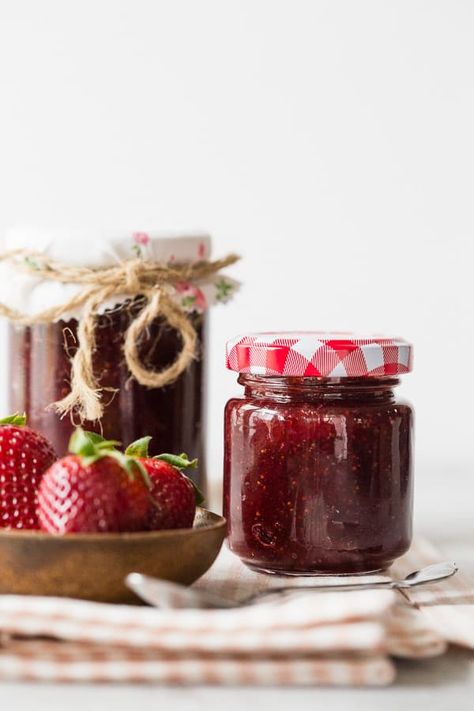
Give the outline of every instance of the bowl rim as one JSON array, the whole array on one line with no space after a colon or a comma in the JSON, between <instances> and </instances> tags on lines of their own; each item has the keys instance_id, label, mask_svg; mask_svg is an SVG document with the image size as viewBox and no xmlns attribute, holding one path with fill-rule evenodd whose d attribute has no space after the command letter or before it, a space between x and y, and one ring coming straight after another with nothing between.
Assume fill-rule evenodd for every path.
<instances>
[{"instance_id":1,"label":"bowl rim","mask_svg":"<svg viewBox=\"0 0 474 711\"><path fill-rule=\"evenodd\" d=\"M213 530L218 530L226 526L227 521L223 516L197 505L196 513L201 512L211 520L199 526L193 526L189 528L167 529L152 531L116 532L106 532L55 534L35 529L14 529L0 528L0 538L58 541L82 541L87 542L116 541L137 541L143 539L148 540L187 536Z\"/></svg>"}]
</instances>

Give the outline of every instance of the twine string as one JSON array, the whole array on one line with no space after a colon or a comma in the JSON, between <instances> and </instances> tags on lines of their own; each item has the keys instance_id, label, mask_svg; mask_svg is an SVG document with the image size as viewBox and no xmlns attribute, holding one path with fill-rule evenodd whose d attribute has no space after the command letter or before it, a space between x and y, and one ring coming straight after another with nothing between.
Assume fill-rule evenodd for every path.
<instances>
[{"instance_id":1,"label":"twine string","mask_svg":"<svg viewBox=\"0 0 474 711\"><path fill-rule=\"evenodd\" d=\"M0 302L0 314L21 325L29 325L54 322L78 308L82 308L82 315L78 323L77 336L78 346L71 363L71 375L70 392L62 399L50 405L62 416L76 414L81 422L101 420L103 413L102 389L94 372L93 358L96 347L95 333L99 306L114 297L143 297L143 305L138 314L132 319L124 337L124 356L131 375L142 385L149 388L160 388L175 381L196 356L197 334L185 312L169 295L180 282L197 282L206 279L240 259L233 253L219 260L170 265L137 258L126 260L114 266L101 268L71 267L47 260L44 255L25 250L13 250L0 255L0 261L9 261L19 270L37 275L40 279L79 285L84 287L64 303L30 315L22 313ZM182 343L181 349L172 363L159 371L145 367L140 358L139 345L143 333L157 317L161 317L173 329L179 333Z\"/></svg>"}]
</instances>

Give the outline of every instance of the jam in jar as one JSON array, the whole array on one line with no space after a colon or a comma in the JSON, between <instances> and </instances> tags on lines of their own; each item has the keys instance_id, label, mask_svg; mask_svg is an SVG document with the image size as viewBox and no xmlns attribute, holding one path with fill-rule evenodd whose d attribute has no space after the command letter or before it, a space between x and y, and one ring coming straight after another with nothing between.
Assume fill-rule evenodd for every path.
<instances>
[{"instance_id":1,"label":"jam in jar","mask_svg":"<svg viewBox=\"0 0 474 711\"><path fill-rule=\"evenodd\" d=\"M412 437L413 413L410 405L394 396L394 388L399 382L399 375L411 369L412 347L400 339L317 333L253 334L235 339L228 344L227 367L239 371L239 382L244 388L244 396L228 401L225 414L224 514L228 521L228 542L231 549L251 568L266 572L297 575L365 573L386 568L409 548L412 532Z\"/></svg>"}]
</instances>

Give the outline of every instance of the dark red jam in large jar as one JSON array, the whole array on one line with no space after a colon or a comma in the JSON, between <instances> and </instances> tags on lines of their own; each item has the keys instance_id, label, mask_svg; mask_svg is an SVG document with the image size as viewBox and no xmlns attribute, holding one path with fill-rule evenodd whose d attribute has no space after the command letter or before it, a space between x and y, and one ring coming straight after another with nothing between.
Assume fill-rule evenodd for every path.
<instances>
[{"instance_id":1,"label":"dark red jam in large jar","mask_svg":"<svg viewBox=\"0 0 474 711\"><path fill-rule=\"evenodd\" d=\"M413 411L408 403L397 398L393 390L399 383L399 375L411 369L412 347L400 339L317 333L252 334L235 339L228 344L227 366L240 373L239 382L244 388L244 396L228 401L225 412L224 512L228 522L228 542L231 549L251 568L266 572L298 575L362 573L384 569L409 548L412 534L412 445Z\"/></svg>"}]
</instances>

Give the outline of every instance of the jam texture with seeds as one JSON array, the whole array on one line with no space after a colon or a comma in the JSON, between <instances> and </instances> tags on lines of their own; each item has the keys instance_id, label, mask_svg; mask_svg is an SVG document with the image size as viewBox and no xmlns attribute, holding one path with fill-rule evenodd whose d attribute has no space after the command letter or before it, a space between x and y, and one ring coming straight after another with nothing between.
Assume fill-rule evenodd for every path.
<instances>
[{"instance_id":1,"label":"jam texture with seeds","mask_svg":"<svg viewBox=\"0 0 474 711\"><path fill-rule=\"evenodd\" d=\"M285 574L361 573L385 568L408 549L412 533L412 408L405 402L396 400L392 388L398 381L393 378L354 378L336 379L269 377L242 375L238 379L245 387L245 398L229 400L225 413L224 514L228 520L229 547L248 565L256 569Z\"/></svg>"}]
</instances>

